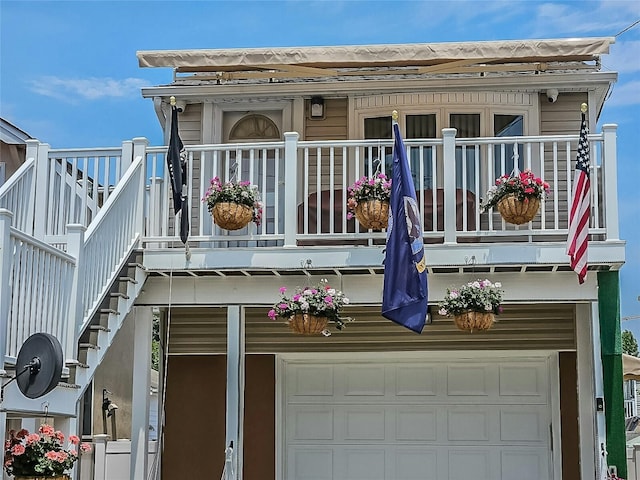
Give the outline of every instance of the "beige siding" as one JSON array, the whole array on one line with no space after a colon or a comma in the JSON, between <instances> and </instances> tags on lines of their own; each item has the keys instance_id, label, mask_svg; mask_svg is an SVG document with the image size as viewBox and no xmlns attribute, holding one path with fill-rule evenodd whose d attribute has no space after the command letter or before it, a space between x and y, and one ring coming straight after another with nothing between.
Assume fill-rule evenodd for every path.
<instances>
[{"instance_id":1,"label":"beige siding","mask_svg":"<svg viewBox=\"0 0 640 480\"><path fill-rule=\"evenodd\" d=\"M558 97L556 102L550 103L544 93L539 96L540 104L540 135L576 135L580 132L581 114L580 107L583 102L587 102L587 93L562 93ZM573 142L569 157L567 158L564 143L558 150L558 180L555 184L552 174L553 162L553 152L550 145L545 148L545 180L550 184L552 192L567 192L567 162L569 162L570 176L572 181L575 163L577 142ZM564 194L558 199L560 228L568 228L568 215L569 201ZM544 202L541 208L545 208L547 226L551 229L554 218L552 202Z\"/></svg>"},{"instance_id":2,"label":"beige siding","mask_svg":"<svg viewBox=\"0 0 640 480\"><path fill-rule=\"evenodd\" d=\"M348 136L348 101L345 97L336 99L325 99L325 116L320 119L314 119L310 117L310 100L305 100L305 122L303 139L309 141L336 140L346 140ZM316 151L314 148L309 157L309 171L307 177L310 194L316 191L316 180L318 172ZM322 190L327 189L329 185L329 176L330 168L328 154L325 150L321 156ZM343 170L337 166L342 164L343 157L341 150L336 150L334 158L335 166L334 171L335 175L334 179L335 185L341 185L343 180Z\"/></svg>"},{"instance_id":3,"label":"beige siding","mask_svg":"<svg viewBox=\"0 0 640 480\"><path fill-rule=\"evenodd\" d=\"M295 335L289 331L284 321L271 321L267 316L268 307L248 309L246 315L246 353L257 353L349 351L469 350L544 349L575 350L574 305L552 304L547 305L505 305L505 311L492 329L487 332L468 333L457 330L450 319L436 315L433 324L427 325L421 335L417 335L381 317L379 307L353 307L344 313L357 319L341 332L336 332L328 338L319 335L310 337ZM171 319L169 353L175 355L190 354L212 354L224 352L226 339L226 308L172 308Z\"/></svg>"}]
</instances>

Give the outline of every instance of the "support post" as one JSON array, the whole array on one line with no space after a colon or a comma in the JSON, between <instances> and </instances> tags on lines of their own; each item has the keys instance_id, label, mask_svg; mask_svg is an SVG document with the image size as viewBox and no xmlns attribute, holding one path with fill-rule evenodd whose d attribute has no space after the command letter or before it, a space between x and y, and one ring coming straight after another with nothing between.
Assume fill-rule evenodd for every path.
<instances>
[{"instance_id":1,"label":"support post","mask_svg":"<svg viewBox=\"0 0 640 480\"><path fill-rule=\"evenodd\" d=\"M34 209L33 236L39 240L44 241L44 237L46 233L46 226L52 220L48 217L47 212L50 200L49 196L53 192L49 192L49 152L50 146L40 142L37 147L37 151L35 159L35 176L31 187L32 191L31 197L34 198ZM60 165L60 188L64 188L66 180L66 165ZM32 233L28 231L24 233Z\"/></svg>"},{"instance_id":2,"label":"support post","mask_svg":"<svg viewBox=\"0 0 640 480\"><path fill-rule=\"evenodd\" d=\"M608 457L608 464L617 467L618 477L627 478L626 448L626 434L624 412L623 378L622 357L622 347L620 321L620 303L619 272L614 271L598 272L598 290L599 312L600 338L602 361L606 432Z\"/></svg>"},{"instance_id":3,"label":"support post","mask_svg":"<svg viewBox=\"0 0 640 480\"><path fill-rule=\"evenodd\" d=\"M284 248L292 248L296 247L296 238L298 217L297 210L297 202L298 180L297 172L298 168L297 151L297 146L299 135L297 132L287 132L284 134L285 140L285 173L284 177L285 181L284 197Z\"/></svg>"},{"instance_id":4,"label":"support post","mask_svg":"<svg viewBox=\"0 0 640 480\"><path fill-rule=\"evenodd\" d=\"M618 192L617 185L617 125L613 124L607 124L602 126L604 139L603 146L603 157L602 162L604 173L604 194L606 229L606 241L615 241L619 240Z\"/></svg>"},{"instance_id":5,"label":"support post","mask_svg":"<svg viewBox=\"0 0 640 480\"><path fill-rule=\"evenodd\" d=\"M142 157L142 161L138 191L138 202L135 214L135 224L140 235L143 236L145 232L144 217L146 193L146 180L147 176L146 169L146 149L148 145L148 140L143 137L138 137L133 139L133 151L132 153L133 159L137 159L138 157Z\"/></svg>"},{"instance_id":6,"label":"support post","mask_svg":"<svg viewBox=\"0 0 640 480\"><path fill-rule=\"evenodd\" d=\"M225 445L227 449L225 456L226 480L242 480L242 441L244 398L244 319L245 313L243 307L235 305L228 307L227 314L227 397L226 436ZM232 444L232 451L228 451Z\"/></svg>"},{"instance_id":7,"label":"support post","mask_svg":"<svg viewBox=\"0 0 640 480\"><path fill-rule=\"evenodd\" d=\"M94 471L93 480L108 480L106 475L107 469L106 449L109 436L110 435L104 434L93 435L93 445L94 467Z\"/></svg>"},{"instance_id":8,"label":"support post","mask_svg":"<svg viewBox=\"0 0 640 480\"><path fill-rule=\"evenodd\" d=\"M69 224L67 227L67 233L68 237L67 250L69 254L76 258L76 265L75 265L71 291L66 331L63 346L65 359L68 364L77 363L77 341L76 336L79 326L83 319L83 315L84 311L82 301L85 276L84 275L84 236L86 229L83 225L77 224Z\"/></svg>"},{"instance_id":9,"label":"support post","mask_svg":"<svg viewBox=\"0 0 640 480\"><path fill-rule=\"evenodd\" d=\"M13 214L9 210L2 208L0 211L0 285L5 287L0 289L0 377L7 375L4 368L5 362L7 342L7 336L9 325L10 308L12 292L8 287L12 265L13 252L11 247L10 230Z\"/></svg>"},{"instance_id":10,"label":"support post","mask_svg":"<svg viewBox=\"0 0 640 480\"><path fill-rule=\"evenodd\" d=\"M133 375L131 434L131 451L130 478L134 480L146 480L148 472L148 453L150 393L151 350L153 315L151 307L135 307L133 319L135 323L134 328L134 342Z\"/></svg>"},{"instance_id":11,"label":"support post","mask_svg":"<svg viewBox=\"0 0 640 480\"><path fill-rule=\"evenodd\" d=\"M123 175L127 170L130 166L133 160L133 142L130 140L126 140L122 142L121 159L121 175Z\"/></svg>"},{"instance_id":12,"label":"support post","mask_svg":"<svg viewBox=\"0 0 640 480\"><path fill-rule=\"evenodd\" d=\"M444 222L444 244L456 244L456 162L455 139L457 130L454 128L446 128L442 130L443 140L443 168L444 190L443 200Z\"/></svg>"}]
</instances>

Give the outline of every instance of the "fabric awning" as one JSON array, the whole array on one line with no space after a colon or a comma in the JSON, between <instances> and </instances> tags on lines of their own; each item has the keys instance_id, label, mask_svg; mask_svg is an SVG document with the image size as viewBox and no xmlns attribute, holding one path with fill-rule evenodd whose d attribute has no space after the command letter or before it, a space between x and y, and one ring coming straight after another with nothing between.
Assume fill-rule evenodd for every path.
<instances>
[{"instance_id":1,"label":"fabric awning","mask_svg":"<svg viewBox=\"0 0 640 480\"><path fill-rule=\"evenodd\" d=\"M547 62L574 62L595 60L602 54L608 53L610 45L616 40L612 37L538 40L526 40L376 45L227 49L171 50L141 51L137 52L140 67L173 67L178 72L217 72L256 71L267 69L283 69L310 76L336 74L332 69L389 67L430 67L435 72L440 72L445 64L450 72L451 67L465 67L480 63L490 65L510 63Z\"/></svg>"},{"instance_id":2,"label":"fabric awning","mask_svg":"<svg viewBox=\"0 0 640 480\"><path fill-rule=\"evenodd\" d=\"M623 366L623 376L624 380L640 380L640 358L625 354L622 354Z\"/></svg>"}]
</instances>

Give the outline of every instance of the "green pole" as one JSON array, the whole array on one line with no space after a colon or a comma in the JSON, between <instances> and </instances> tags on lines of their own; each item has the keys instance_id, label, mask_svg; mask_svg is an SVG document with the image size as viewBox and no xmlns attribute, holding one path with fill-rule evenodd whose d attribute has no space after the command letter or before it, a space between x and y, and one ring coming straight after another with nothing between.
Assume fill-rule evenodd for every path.
<instances>
[{"instance_id":1,"label":"green pole","mask_svg":"<svg viewBox=\"0 0 640 480\"><path fill-rule=\"evenodd\" d=\"M619 274L616 270L607 272L598 272L598 287L599 319L605 407L605 418L608 459L608 465L617 467L618 477L627 478L626 450L626 441L624 409L622 357L622 349L620 319L620 303Z\"/></svg>"}]
</instances>

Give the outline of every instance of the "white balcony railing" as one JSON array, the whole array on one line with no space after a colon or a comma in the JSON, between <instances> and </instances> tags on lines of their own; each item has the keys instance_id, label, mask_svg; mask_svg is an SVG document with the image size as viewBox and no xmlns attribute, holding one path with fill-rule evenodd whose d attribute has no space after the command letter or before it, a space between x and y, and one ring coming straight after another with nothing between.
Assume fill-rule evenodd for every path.
<instances>
[{"instance_id":1,"label":"white balcony railing","mask_svg":"<svg viewBox=\"0 0 640 480\"><path fill-rule=\"evenodd\" d=\"M318 244L346 245L382 243L385 232L364 231L353 219L347 219L347 187L360 177L378 170L389 174L392 140L299 141L296 133L286 133L284 142L272 142L187 146L188 162L187 180L190 206L190 243L195 246L288 246ZM444 129L440 139L404 140L422 215L425 242L432 243L503 241L522 242L557 240L566 235L578 135L457 139L453 129ZM95 218L131 164L133 147L143 150L147 195L144 207L144 245L156 247L180 246L170 201L171 195L166 166L166 146L148 148L142 138L116 148L92 150L51 150L43 144L30 145L23 174L12 177L0 190L0 206L14 212L13 227L66 250L66 225L72 223L88 226ZM603 132L591 135L591 196L592 211L590 232L595 240L618 240L616 126L603 126ZM496 212L480 213L480 201L498 175L510 173L515 164L522 170L528 168L551 185L551 193L532 222L519 226L507 225ZM228 232L214 225L202 199L211 178L217 175L223 180L245 180L258 185L264 205L263 223L259 226L252 224L239 231Z\"/></svg>"},{"instance_id":2,"label":"white balcony railing","mask_svg":"<svg viewBox=\"0 0 640 480\"><path fill-rule=\"evenodd\" d=\"M389 140L341 141L297 141L297 134L286 134L285 142L188 146L188 178L191 219L190 241L195 245L256 247L279 245L291 246L310 244L369 244L383 242L384 232L363 231L355 221L347 218L347 187L361 176L370 174L377 169L389 174L393 143ZM442 139L406 140L407 153L421 210L425 241L433 243L453 243L463 241L537 241L566 239L569 206L578 139L578 135L523 137L456 139L454 129L444 129ZM481 199L497 177L511 172L515 164L521 170L530 169L550 184L551 192L533 222L520 226L507 225L496 212L480 213ZM591 196L592 212L590 231L594 240L618 239L615 142L615 127L605 127L603 133L591 135ZM216 175L223 180L245 180L258 185L265 206L264 223L258 227L251 224L238 232L227 232L214 225L201 199L211 178ZM170 205L170 186L165 168L166 146L147 149L147 163L150 188L146 242L166 246L168 241L178 241Z\"/></svg>"}]
</instances>

